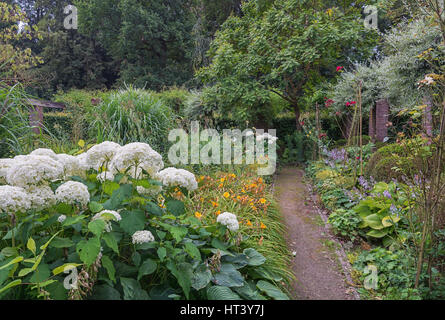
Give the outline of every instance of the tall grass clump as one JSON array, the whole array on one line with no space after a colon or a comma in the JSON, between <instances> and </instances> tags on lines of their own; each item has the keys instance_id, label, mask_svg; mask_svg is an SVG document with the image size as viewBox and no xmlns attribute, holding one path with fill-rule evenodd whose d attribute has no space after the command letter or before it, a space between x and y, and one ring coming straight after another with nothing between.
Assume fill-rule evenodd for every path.
<instances>
[{"instance_id":1,"label":"tall grass clump","mask_svg":"<svg viewBox=\"0 0 445 320\"><path fill-rule=\"evenodd\" d=\"M29 106L26 105L27 96L20 84L13 86L9 86L1 82L0 83L0 157L6 157L15 154L23 153L24 149L33 142L33 135L29 121Z\"/></svg>"},{"instance_id":2,"label":"tall grass clump","mask_svg":"<svg viewBox=\"0 0 445 320\"><path fill-rule=\"evenodd\" d=\"M149 144L155 149L165 153L169 150L166 143L169 131L174 127L176 115L163 101L152 93L144 90L129 87L128 89L112 92L108 95L96 106L87 111L87 120L89 123L89 136L95 136L98 143L109 140L122 144L134 142L144 142Z\"/></svg>"}]
</instances>

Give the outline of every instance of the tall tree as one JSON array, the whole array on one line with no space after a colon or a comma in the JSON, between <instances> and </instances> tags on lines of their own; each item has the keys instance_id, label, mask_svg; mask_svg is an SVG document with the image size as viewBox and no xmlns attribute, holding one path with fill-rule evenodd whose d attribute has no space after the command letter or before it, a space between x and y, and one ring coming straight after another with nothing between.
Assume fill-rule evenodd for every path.
<instances>
[{"instance_id":1,"label":"tall tree","mask_svg":"<svg viewBox=\"0 0 445 320\"><path fill-rule=\"evenodd\" d=\"M335 73L336 63L343 62L347 56L360 60L367 57L374 42L369 37L370 33L364 26L360 13L361 8L360 1L338 1L343 6L337 5L335 1L287 0L266 1L250 0L242 5L242 17L230 17L218 33L209 53L213 60L210 66L203 69L197 74L205 83L212 86L211 91L218 104L228 112L241 105L255 108L269 98L272 92L287 100L295 113L297 130L301 128L299 121L302 105L302 98L305 93L311 90L326 77Z\"/></svg>"},{"instance_id":2,"label":"tall tree","mask_svg":"<svg viewBox=\"0 0 445 320\"><path fill-rule=\"evenodd\" d=\"M155 1L131 0L94 0L90 1L80 0L77 4L79 8L80 27L82 32L91 37L96 37L112 56L114 61L119 67L120 82L125 82L154 89L158 89L164 86L181 85L192 78L191 55L193 46L191 33L194 22L190 10L188 1L177 0Z\"/></svg>"}]
</instances>

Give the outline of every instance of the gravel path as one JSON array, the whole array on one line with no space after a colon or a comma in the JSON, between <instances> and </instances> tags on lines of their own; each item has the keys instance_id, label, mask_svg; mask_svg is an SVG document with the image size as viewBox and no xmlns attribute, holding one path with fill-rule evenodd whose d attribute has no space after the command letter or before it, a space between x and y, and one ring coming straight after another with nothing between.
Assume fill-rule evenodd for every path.
<instances>
[{"instance_id":1,"label":"gravel path","mask_svg":"<svg viewBox=\"0 0 445 320\"><path fill-rule=\"evenodd\" d=\"M292 288L295 293L294 298L300 300L356 300L358 296L354 289L346 284L345 279L349 279L348 265L342 248L338 241L332 236L311 195L303 180L304 174L300 168L288 167L280 171L275 182L275 196L281 209L288 231L288 246L295 255L291 266L296 278Z\"/></svg>"}]
</instances>

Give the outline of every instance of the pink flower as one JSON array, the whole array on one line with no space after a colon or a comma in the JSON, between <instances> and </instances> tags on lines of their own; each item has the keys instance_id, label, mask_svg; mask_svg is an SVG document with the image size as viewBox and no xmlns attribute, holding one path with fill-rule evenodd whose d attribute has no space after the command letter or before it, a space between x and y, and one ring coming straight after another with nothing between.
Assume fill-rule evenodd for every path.
<instances>
[{"instance_id":1,"label":"pink flower","mask_svg":"<svg viewBox=\"0 0 445 320\"><path fill-rule=\"evenodd\" d=\"M329 107L335 102L331 99L327 99L325 102L325 106L328 107Z\"/></svg>"},{"instance_id":2,"label":"pink flower","mask_svg":"<svg viewBox=\"0 0 445 320\"><path fill-rule=\"evenodd\" d=\"M337 66L336 71L338 72L344 69L345 68L341 66Z\"/></svg>"},{"instance_id":3,"label":"pink flower","mask_svg":"<svg viewBox=\"0 0 445 320\"><path fill-rule=\"evenodd\" d=\"M356 104L356 101L351 101L346 103L346 107L352 106Z\"/></svg>"}]
</instances>

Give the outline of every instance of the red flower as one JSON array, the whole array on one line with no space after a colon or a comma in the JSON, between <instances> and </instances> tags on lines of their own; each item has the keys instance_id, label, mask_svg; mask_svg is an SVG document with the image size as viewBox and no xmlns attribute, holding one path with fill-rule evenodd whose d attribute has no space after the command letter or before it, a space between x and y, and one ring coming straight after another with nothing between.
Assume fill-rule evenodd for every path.
<instances>
[{"instance_id":1,"label":"red flower","mask_svg":"<svg viewBox=\"0 0 445 320\"><path fill-rule=\"evenodd\" d=\"M341 66L337 66L336 71L338 72L344 69L345 68Z\"/></svg>"},{"instance_id":2,"label":"red flower","mask_svg":"<svg viewBox=\"0 0 445 320\"><path fill-rule=\"evenodd\" d=\"M348 107L356 104L356 101L351 101L346 103L346 107Z\"/></svg>"},{"instance_id":3,"label":"red flower","mask_svg":"<svg viewBox=\"0 0 445 320\"><path fill-rule=\"evenodd\" d=\"M329 107L335 102L331 99L327 99L325 103L326 108L327 107Z\"/></svg>"},{"instance_id":4,"label":"red flower","mask_svg":"<svg viewBox=\"0 0 445 320\"><path fill-rule=\"evenodd\" d=\"M303 122L302 120L300 123L301 126L304 126L305 124L304 120Z\"/></svg>"},{"instance_id":5,"label":"red flower","mask_svg":"<svg viewBox=\"0 0 445 320\"><path fill-rule=\"evenodd\" d=\"M359 156L355 158L358 160L360 160L360 156Z\"/></svg>"},{"instance_id":6,"label":"red flower","mask_svg":"<svg viewBox=\"0 0 445 320\"><path fill-rule=\"evenodd\" d=\"M326 133L322 133L320 134L319 135L319 139L321 139L328 136L327 135Z\"/></svg>"}]
</instances>

